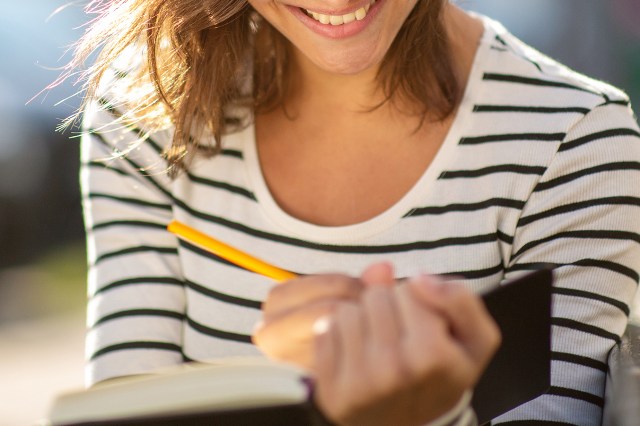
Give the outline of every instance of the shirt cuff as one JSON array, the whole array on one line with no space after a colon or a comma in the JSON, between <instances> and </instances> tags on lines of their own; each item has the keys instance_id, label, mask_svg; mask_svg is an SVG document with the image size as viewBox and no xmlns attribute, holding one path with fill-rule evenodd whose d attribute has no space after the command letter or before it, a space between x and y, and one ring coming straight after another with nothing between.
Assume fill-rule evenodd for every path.
<instances>
[{"instance_id":1,"label":"shirt cuff","mask_svg":"<svg viewBox=\"0 0 640 426\"><path fill-rule=\"evenodd\" d=\"M472 397L472 391L467 389L456 405L447 412L425 425L423 426L464 426L477 424L475 414L471 408L470 404Z\"/></svg>"}]
</instances>

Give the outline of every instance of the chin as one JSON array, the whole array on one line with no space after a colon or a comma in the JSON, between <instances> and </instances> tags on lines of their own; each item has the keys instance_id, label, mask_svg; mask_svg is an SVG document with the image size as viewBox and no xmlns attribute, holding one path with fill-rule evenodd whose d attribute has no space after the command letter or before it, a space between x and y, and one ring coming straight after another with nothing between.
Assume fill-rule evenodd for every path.
<instances>
[{"instance_id":1,"label":"chin","mask_svg":"<svg viewBox=\"0 0 640 426\"><path fill-rule=\"evenodd\" d=\"M327 52L324 55L319 52L315 55L307 57L314 65L326 72L331 73L345 75L355 75L366 71L378 66L382 60L384 55L380 54L376 51L372 51L367 49L358 49L357 51L347 50L339 52Z\"/></svg>"}]
</instances>

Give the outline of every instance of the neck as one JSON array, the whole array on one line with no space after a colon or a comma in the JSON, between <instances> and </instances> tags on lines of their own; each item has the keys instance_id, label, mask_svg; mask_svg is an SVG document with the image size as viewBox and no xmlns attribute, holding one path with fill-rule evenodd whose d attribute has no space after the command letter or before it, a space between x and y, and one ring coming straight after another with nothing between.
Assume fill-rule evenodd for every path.
<instances>
[{"instance_id":1,"label":"neck","mask_svg":"<svg viewBox=\"0 0 640 426\"><path fill-rule=\"evenodd\" d=\"M309 110L317 112L322 111L333 111L337 114L361 113L384 101L384 97L376 78L378 68L371 68L356 74L339 74L326 71L316 66L301 52L293 47L292 85L290 94L286 102L286 106L294 115Z\"/></svg>"}]
</instances>

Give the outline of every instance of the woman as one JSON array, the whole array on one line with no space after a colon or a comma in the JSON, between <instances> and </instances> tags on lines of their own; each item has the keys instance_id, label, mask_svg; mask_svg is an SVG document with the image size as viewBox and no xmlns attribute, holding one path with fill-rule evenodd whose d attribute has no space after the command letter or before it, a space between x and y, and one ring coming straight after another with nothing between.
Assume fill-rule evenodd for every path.
<instances>
[{"instance_id":1,"label":"woman","mask_svg":"<svg viewBox=\"0 0 640 426\"><path fill-rule=\"evenodd\" d=\"M99 16L80 46L76 65L103 43L102 55L88 73L90 102L85 111L83 187L91 269L89 285L88 384L191 360L258 353L303 365L316 374L319 406L336 423L412 425L472 422L468 396L499 341L497 330L474 293L490 289L517 274L548 262L557 265L554 301L552 386L548 393L494 420L494 424L600 424L607 354L623 333L640 266L636 213L640 199L638 129L623 92L570 71L521 43L493 20L467 14L446 1L253 0L249 1L126 0L92 2ZM164 229L173 218L305 277L276 286L174 237ZM461 284L438 285L437 274L458 276ZM409 285L395 286L401 276Z\"/></svg>"}]
</instances>

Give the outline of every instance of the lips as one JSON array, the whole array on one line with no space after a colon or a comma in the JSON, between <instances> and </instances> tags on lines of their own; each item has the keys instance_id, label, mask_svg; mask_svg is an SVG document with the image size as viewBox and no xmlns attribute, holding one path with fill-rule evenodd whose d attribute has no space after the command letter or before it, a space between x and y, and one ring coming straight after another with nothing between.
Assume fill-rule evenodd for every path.
<instances>
[{"instance_id":1,"label":"lips","mask_svg":"<svg viewBox=\"0 0 640 426\"><path fill-rule=\"evenodd\" d=\"M355 10L342 14L330 14L325 11L317 11L294 6L286 6L289 11L300 21L307 27L315 33L324 37L336 40L351 37L363 31L374 19L377 14L382 8L386 0L369 0L369 2Z\"/></svg>"}]
</instances>

